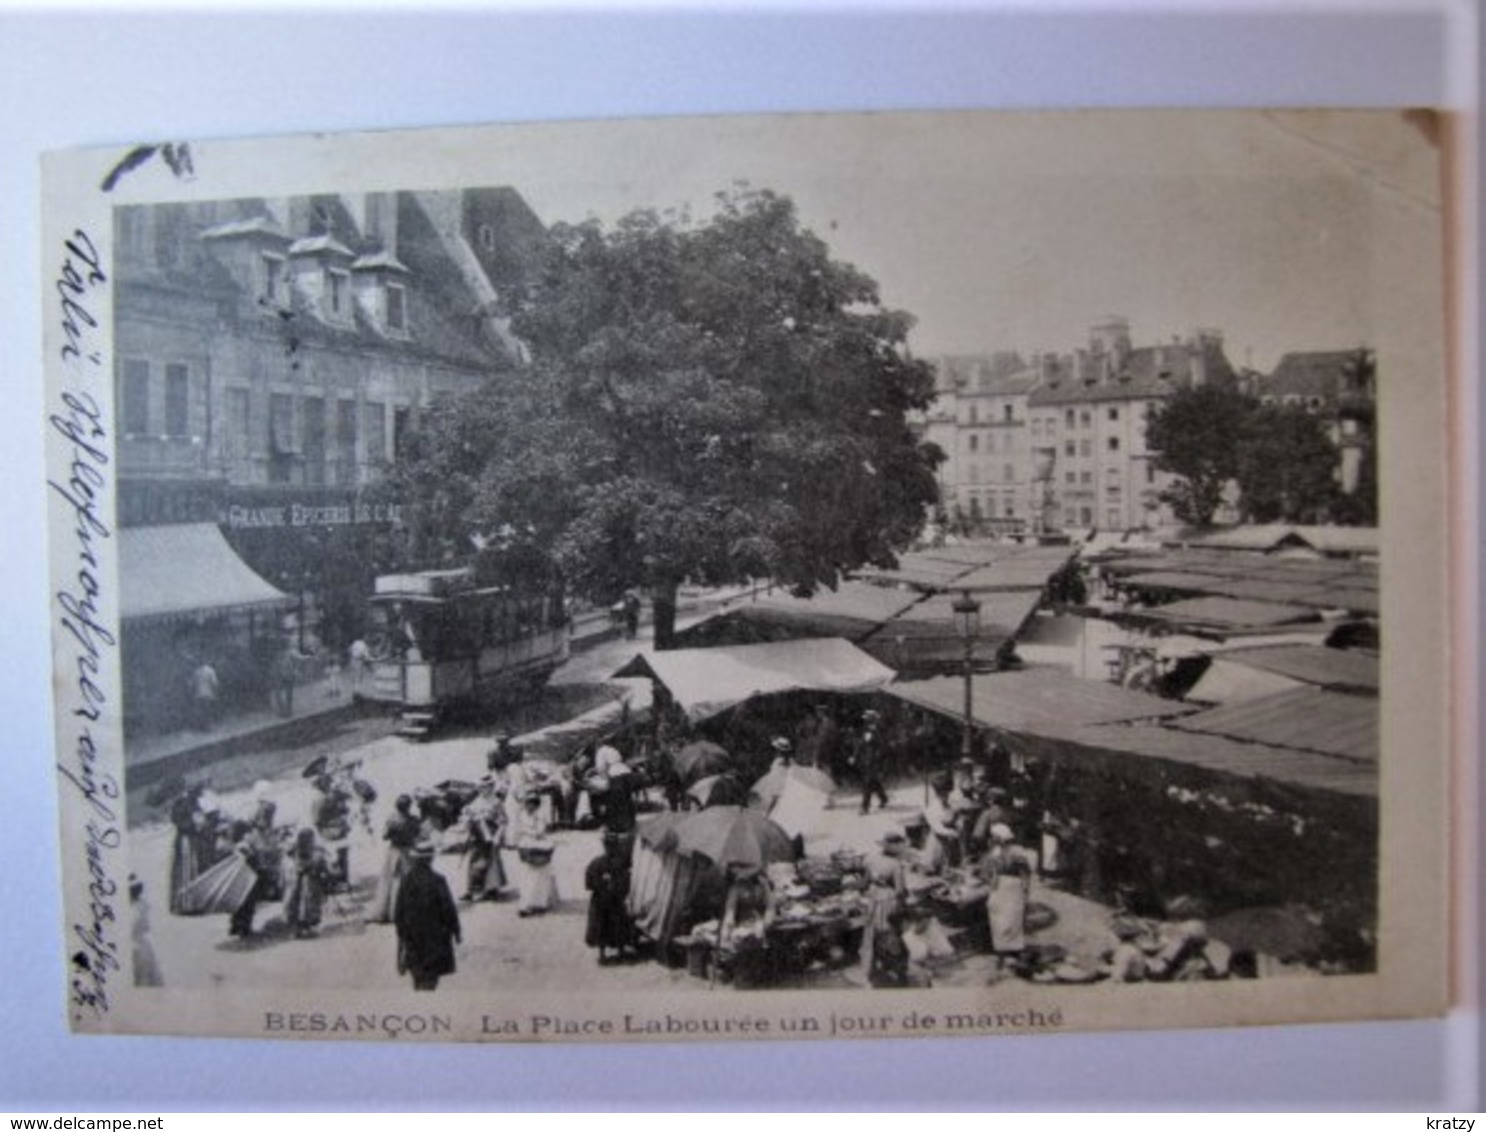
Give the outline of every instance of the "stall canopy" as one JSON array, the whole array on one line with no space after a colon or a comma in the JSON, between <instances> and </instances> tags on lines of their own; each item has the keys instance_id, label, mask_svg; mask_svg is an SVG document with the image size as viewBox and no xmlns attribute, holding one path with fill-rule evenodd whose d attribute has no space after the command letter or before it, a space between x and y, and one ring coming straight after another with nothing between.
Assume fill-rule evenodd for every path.
<instances>
[{"instance_id":1,"label":"stall canopy","mask_svg":"<svg viewBox=\"0 0 1486 1132\"><path fill-rule=\"evenodd\" d=\"M1029 732L1080 725L1156 719L1192 712L1193 707L1144 693L1128 691L1112 684L1080 679L1053 668L975 675L972 684L972 710L976 724L1010 731ZM926 680L900 682L887 689L888 694L958 719L964 715L964 680L959 677L938 677Z\"/></svg>"},{"instance_id":2,"label":"stall canopy","mask_svg":"<svg viewBox=\"0 0 1486 1132\"><path fill-rule=\"evenodd\" d=\"M705 720L754 696L793 691L849 693L870 692L887 686L895 672L843 639L825 638L716 648L677 650L637 656L616 673L616 677L649 676L662 683L691 722Z\"/></svg>"},{"instance_id":3,"label":"stall canopy","mask_svg":"<svg viewBox=\"0 0 1486 1132\"><path fill-rule=\"evenodd\" d=\"M1305 686L1258 699L1215 708L1172 722L1173 726L1185 731L1222 736L1237 740L1374 762L1378 759L1379 702L1375 697L1354 695Z\"/></svg>"},{"instance_id":4,"label":"stall canopy","mask_svg":"<svg viewBox=\"0 0 1486 1132\"><path fill-rule=\"evenodd\" d=\"M1190 700L1212 703L1235 703L1307 685L1376 694L1379 686L1378 657L1364 653L1306 645L1288 645L1238 648L1215 654L1210 667L1186 697Z\"/></svg>"},{"instance_id":5,"label":"stall canopy","mask_svg":"<svg viewBox=\"0 0 1486 1132\"><path fill-rule=\"evenodd\" d=\"M256 574L230 547L215 524L199 523L120 529L119 533L119 575L121 579L121 618L127 621L161 620L192 615L291 606L295 601Z\"/></svg>"}]
</instances>

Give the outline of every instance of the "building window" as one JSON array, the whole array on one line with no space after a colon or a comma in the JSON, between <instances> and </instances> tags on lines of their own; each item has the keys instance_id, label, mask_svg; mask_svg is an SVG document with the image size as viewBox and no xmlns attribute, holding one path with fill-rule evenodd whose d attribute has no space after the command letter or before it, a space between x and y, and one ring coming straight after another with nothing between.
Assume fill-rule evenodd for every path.
<instances>
[{"instance_id":1,"label":"building window","mask_svg":"<svg viewBox=\"0 0 1486 1132\"><path fill-rule=\"evenodd\" d=\"M231 458L241 459L250 455L250 391L242 388L227 388L226 393L226 440L227 455Z\"/></svg>"},{"instance_id":2,"label":"building window","mask_svg":"<svg viewBox=\"0 0 1486 1132\"><path fill-rule=\"evenodd\" d=\"M1146 469L1146 480L1148 484L1154 484L1156 477L1156 470L1153 464L1147 464Z\"/></svg>"},{"instance_id":3,"label":"building window","mask_svg":"<svg viewBox=\"0 0 1486 1132\"><path fill-rule=\"evenodd\" d=\"M1115 508L1111 508L1107 510L1107 521L1109 529L1117 529L1122 525L1120 509Z\"/></svg>"},{"instance_id":4,"label":"building window","mask_svg":"<svg viewBox=\"0 0 1486 1132\"><path fill-rule=\"evenodd\" d=\"M345 318L348 312L347 305L347 297L349 289L349 274L344 271L327 271L327 298L330 315L335 318Z\"/></svg>"},{"instance_id":5,"label":"building window","mask_svg":"<svg viewBox=\"0 0 1486 1132\"><path fill-rule=\"evenodd\" d=\"M285 298L284 275L284 259L279 256L264 254L261 258L262 282L262 297L266 302L278 304Z\"/></svg>"},{"instance_id":6,"label":"building window","mask_svg":"<svg viewBox=\"0 0 1486 1132\"><path fill-rule=\"evenodd\" d=\"M143 436L149 434L150 413L149 409L150 393L149 362L127 358L123 363L123 369L120 398L122 409L122 424L125 435Z\"/></svg>"},{"instance_id":7,"label":"building window","mask_svg":"<svg viewBox=\"0 0 1486 1132\"><path fill-rule=\"evenodd\" d=\"M270 395L269 410L269 480L273 483L293 483L293 471L298 448L294 427L294 401L292 395L275 393Z\"/></svg>"},{"instance_id":8,"label":"building window","mask_svg":"<svg viewBox=\"0 0 1486 1132\"><path fill-rule=\"evenodd\" d=\"M1077 474L1073 471L1069 471L1065 473L1065 482L1070 485L1075 485L1077 478Z\"/></svg>"},{"instance_id":9,"label":"building window","mask_svg":"<svg viewBox=\"0 0 1486 1132\"><path fill-rule=\"evenodd\" d=\"M977 407L973 402L969 407L969 423L973 425L978 423L978 412Z\"/></svg>"},{"instance_id":10,"label":"building window","mask_svg":"<svg viewBox=\"0 0 1486 1132\"><path fill-rule=\"evenodd\" d=\"M1119 407L1108 407L1107 414L1108 420L1112 422L1117 422L1119 419Z\"/></svg>"},{"instance_id":11,"label":"building window","mask_svg":"<svg viewBox=\"0 0 1486 1132\"><path fill-rule=\"evenodd\" d=\"M1006 403L1003 407L1003 419L1005 423L1013 423L1014 419L1014 406Z\"/></svg>"},{"instance_id":12,"label":"building window","mask_svg":"<svg viewBox=\"0 0 1486 1132\"><path fill-rule=\"evenodd\" d=\"M1076 442L1072 440L1065 441L1065 454L1070 457L1074 456L1077 451Z\"/></svg>"},{"instance_id":13,"label":"building window","mask_svg":"<svg viewBox=\"0 0 1486 1132\"><path fill-rule=\"evenodd\" d=\"M1005 464L1003 467L1003 481L1008 483L1015 482L1015 466L1012 464Z\"/></svg>"},{"instance_id":14,"label":"building window","mask_svg":"<svg viewBox=\"0 0 1486 1132\"><path fill-rule=\"evenodd\" d=\"M986 450L988 454L994 454L997 449L996 433L989 433L986 437Z\"/></svg>"},{"instance_id":15,"label":"building window","mask_svg":"<svg viewBox=\"0 0 1486 1132\"><path fill-rule=\"evenodd\" d=\"M366 402L363 406L363 428L365 439L365 459L368 464L375 466L385 463L387 454L386 441L385 406L377 402Z\"/></svg>"},{"instance_id":16,"label":"building window","mask_svg":"<svg viewBox=\"0 0 1486 1132\"><path fill-rule=\"evenodd\" d=\"M1120 439L1116 436L1107 437L1107 447L1110 452L1117 452L1120 448Z\"/></svg>"},{"instance_id":17,"label":"building window","mask_svg":"<svg viewBox=\"0 0 1486 1132\"><path fill-rule=\"evenodd\" d=\"M978 464L972 463L968 465L968 472L969 482L973 484L978 484L981 479L981 470Z\"/></svg>"},{"instance_id":18,"label":"building window","mask_svg":"<svg viewBox=\"0 0 1486 1132\"><path fill-rule=\"evenodd\" d=\"M1033 418L1030 423L1030 429L1032 437L1040 437L1041 433L1041 422L1040 418Z\"/></svg>"},{"instance_id":19,"label":"building window","mask_svg":"<svg viewBox=\"0 0 1486 1132\"><path fill-rule=\"evenodd\" d=\"M1083 427L1089 427L1092 422L1092 413L1088 410L1083 410L1080 414L1080 425Z\"/></svg>"},{"instance_id":20,"label":"building window","mask_svg":"<svg viewBox=\"0 0 1486 1132\"><path fill-rule=\"evenodd\" d=\"M407 440L411 422L411 410L405 406L394 407L393 418L393 454L394 460L400 460L405 453Z\"/></svg>"},{"instance_id":21,"label":"building window","mask_svg":"<svg viewBox=\"0 0 1486 1132\"><path fill-rule=\"evenodd\" d=\"M977 434L971 434L968 439L969 451L973 453L978 451L978 441L979 439Z\"/></svg>"},{"instance_id":22,"label":"building window","mask_svg":"<svg viewBox=\"0 0 1486 1132\"><path fill-rule=\"evenodd\" d=\"M478 240L482 249L488 252L494 252L496 245L496 238L494 228L489 223L481 223L478 228Z\"/></svg>"},{"instance_id":23,"label":"building window","mask_svg":"<svg viewBox=\"0 0 1486 1132\"><path fill-rule=\"evenodd\" d=\"M1065 426L1070 429L1074 427L1075 423L1075 415L1074 410L1069 409L1065 411Z\"/></svg>"},{"instance_id":24,"label":"building window","mask_svg":"<svg viewBox=\"0 0 1486 1132\"><path fill-rule=\"evenodd\" d=\"M165 366L165 434L174 437L182 437L190 434L189 413L189 378L187 365L172 363Z\"/></svg>"},{"instance_id":25,"label":"building window","mask_svg":"<svg viewBox=\"0 0 1486 1132\"><path fill-rule=\"evenodd\" d=\"M1085 470L1080 473L1080 482L1087 485L1092 483L1092 472Z\"/></svg>"},{"instance_id":26,"label":"building window","mask_svg":"<svg viewBox=\"0 0 1486 1132\"><path fill-rule=\"evenodd\" d=\"M406 331L406 320L405 289L399 285L389 284L386 289L386 323L389 329L396 331Z\"/></svg>"},{"instance_id":27,"label":"building window","mask_svg":"<svg viewBox=\"0 0 1486 1132\"><path fill-rule=\"evenodd\" d=\"M1088 527L1093 525L1093 509L1090 507L1081 507L1079 512L1081 525Z\"/></svg>"},{"instance_id":28,"label":"building window","mask_svg":"<svg viewBox=\"0 0 1486 1132\"><path fill-rule=\"evenodd\" d=\"M336 437L337 465L336 471L338 484L351 485L357 483L356 454L356 442L357 426L356 403L352 400L340 400L337 404L337 433Z\"/></svg>"},{"instance_id":29,"label":"building window","mask_svg":"<svg viewBox=\"0 0 1486 1132\"><path fill-rule=\"evenodd\" d=\"M303 446L306 484L313 486L323 486L326 481L326 416L324 399L319 397L306 397L303 402Z\"/></svg>"},{"instance_id":30,"label":"building window","mask_svg":"<svg viewBox=\"0 0 1486 1132\"><path fill-rule=\"evenodd\" d=\"M1079 455L1086 457L1091 456L1092 450L1091 441L1087 439L1079 441Z\"/></svg>"}]
</instances>

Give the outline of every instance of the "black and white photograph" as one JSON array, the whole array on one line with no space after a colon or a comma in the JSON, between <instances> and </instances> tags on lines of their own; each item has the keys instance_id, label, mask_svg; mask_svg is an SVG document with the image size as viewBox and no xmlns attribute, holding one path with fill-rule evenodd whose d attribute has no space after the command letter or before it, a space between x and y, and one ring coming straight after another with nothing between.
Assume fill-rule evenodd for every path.
<instances>
[{"instance_id":1,"label":"black and white photograph","mask_svg":"<svg viewBox=\"0 0 1486 1132\"><path fill-rule=\"evenodd\" d=\"M1429 111L1244 111L844 114L616 121L180 143L49 154L44 197L53 635L69 1018L74 1030L288 1039L577 1042L977 1036L1440 1015L1448 1002L1449 708L1443 122Z\"/></svg>"}]
</instances>

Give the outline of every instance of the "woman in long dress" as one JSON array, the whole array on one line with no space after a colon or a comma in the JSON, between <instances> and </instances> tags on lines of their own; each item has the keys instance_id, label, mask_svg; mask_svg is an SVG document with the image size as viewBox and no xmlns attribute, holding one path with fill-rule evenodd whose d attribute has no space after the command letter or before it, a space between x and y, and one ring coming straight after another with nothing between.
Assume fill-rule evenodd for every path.
<instances>
[{"instance_id":1,"label":"woman in long dress","mask_svg":"<svg viewBox=\"0 0 1486 1132\"><path fill-rule=\"evenodd\" d=\"M505 836L506 817L501 790L492 775L486 775L480 782L480 795L465 808L463 816L468 833L466 886L463 898L467 901L498 899L507 887L507 880L500 853Z\"/></svg>"},{"instance_id":2,"label":"woman in long dress","mask_svg":"<svg viewBox=\"0 0 1486 1132\"><path fill-rule=\"evenodd\" d=\"M293 929L296 938L308 938L314 935L322 919L325 894L331 879L331 871L324 848L320 845L312 828L304 827L298 832L293 853L295 876L285 907L286 920Z\"/></svg>"},{"instance_id":3,"label":"woman in long dress","mask_svg":"<svg viewBox=\"0 0 1486 1132\"><path fill-rule=\"evenodd\" d=\"M1034 861L1028 851L1016 845L1010 828L1004 824L995 824L989 831L992 844L982 860L980 874L988 889L987 910L992 951L1000 965L1004 966L1022 954L1026 946L1025 919Z\"/></svg>"},{"instance_id":4,"label":"woman in long dress","mask_svg":"<svg viewBox=\"0 0 1486 1132\"><path fill-rule=\"evenodd\" d=\"M617 831L607 831L603 837L604 852L586 867L585 885L590 894L585 940L587 946L597 949L599 964L610 962L607 952L613 951L617 959L634 950L636 943L635 927L627 907L631 878L629 855L630 839Z\"/></svg>"},{"instance_id":5,"label":"woman in long dress","mask_svg":"<svg viewBox=\"0 0 1486 1132\"><path fill-rule=\"evenodd\" d=\"M551 862L555 847L548 836L548 824L542 814L542 797L535 789L528 789L523 797L522 808L516 819L514 833L517 856L517 874L520 897L518 916L525 917L543 913L557 907L558 894Z\"/></svg>"},{"instance_id":6,"label":"woman in long dress","mask_svg":"<svg viewBox=\"0 0 1486 1132\"><path fill-rule=\"evenodd\" d=\"M371 919L375 922L388 923L392 921L397 885L406 871L411 850L420 838L421 822L412 812L412 799L407 793L396 798L394 813L388 819L384 827L383 839L388 846L374 902Z\"/></svg>"}]
</instances>

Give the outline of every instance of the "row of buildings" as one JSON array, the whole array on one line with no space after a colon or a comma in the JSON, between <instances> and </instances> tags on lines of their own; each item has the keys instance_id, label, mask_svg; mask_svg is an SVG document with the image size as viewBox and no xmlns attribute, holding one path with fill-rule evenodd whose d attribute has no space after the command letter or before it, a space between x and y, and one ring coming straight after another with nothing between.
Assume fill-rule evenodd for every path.
<instances>
[{"instance_id":1,"label":"row of buildings","mask_svg":"<svg viewBox=\"0 0 1486 1132\"><path fill-rule=\"evenodd\" d=\"M1208 328L1155 345L1133 346L1128 320L1111 316L1091 326L1087 346L1065 353L1038 353L1027 359L1014 352L937 358L938 396L924 423L924 435L948 456L939 471L942 504L953 521L984 532L1031 535L1144 530L1167 525L1173 518L1160 497L1174 477L1157 469L1145 435L1151 415L1178 390L1210 381L1237 382L1262 402L1300 406L1322 418L1341 455L1337 475L1344 492L1356 490L1366 451L1371 444L1375 392L1372 358L1365 349L1286 354L1271 375L1236 369L1225 356L1222 332Z\"/></svg>"}]
</instances>

